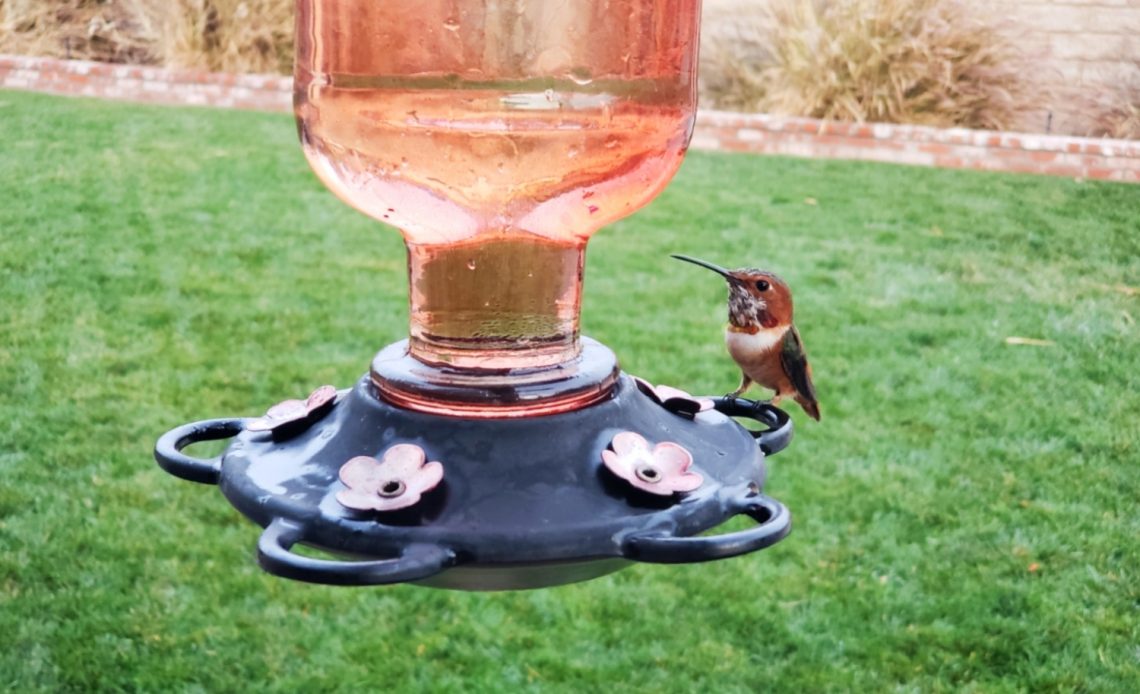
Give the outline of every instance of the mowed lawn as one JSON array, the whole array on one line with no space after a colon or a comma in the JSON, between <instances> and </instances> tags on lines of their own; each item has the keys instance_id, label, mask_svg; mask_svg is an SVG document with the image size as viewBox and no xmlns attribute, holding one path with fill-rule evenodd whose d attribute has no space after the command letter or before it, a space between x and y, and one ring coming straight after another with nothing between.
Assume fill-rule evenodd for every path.
<instances>
[{"instance_id":1,"label":"mowed lawn","mask_svg":"<svg viewBox=\"0 0 1140 694\"><path fill-rule=\"evenodd\" d=\"M795 531L775 548L744 558L696 566L638 566L590 583L537 591L490 594L450 592L405 586L359 589L313 586L269 577L254 565L256 530L214 488L182 482L160 471L150 457L154 439L173 425L214 416L252 415L325 382L346 386L362 374L376 349L406 335L406 281L400 236L340 204L307 170L288 116L127 105L0 91L0 691L280 691L1137 692L1140 685L1140 187L1059 179L694 152L656 203L595 237L589 250L583 328L616 350L627 371L699 393L723 394L738 378L721 345L725 289L715 275L667 257L682 252L731 266L758 265L780 272L796 291L798 323L813 363L824 416L818 425L796 409L797 440L771 461L768 491L793 509Z\"/></svg>"}]
</instances>

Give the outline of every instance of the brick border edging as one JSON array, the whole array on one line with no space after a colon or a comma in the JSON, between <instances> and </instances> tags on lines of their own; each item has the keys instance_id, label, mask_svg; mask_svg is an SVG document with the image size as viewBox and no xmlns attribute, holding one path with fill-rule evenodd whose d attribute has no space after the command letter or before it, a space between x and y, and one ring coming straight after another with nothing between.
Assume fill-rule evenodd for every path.
<instances>
[{"instance_id":1,"label":"brick border edging","mask_svg":"<svg viewBox=\"0 0 1140 694\"><path fill-rule=\"evenodd\" d=\"M1140 141L1095 138L891 124L848 123L762 114L742 114L712 111L700 111L692 144L694 148L809 157L876 161L934 167L1029 173L1126 182L1140 182Z\"/></svg>"},{"instance_id":2,"label":"brick border edging","mask_svg":"<svg viewBox=\"0 0 1140 694\"><path fill-rule=\"evenodd\" d=\"M759 114L745 114L700 110L692 143L694 149L733 151L806 157L864 160L924 166L1029 173L1140 183L1140 141L884 124L855 124ZM195 105L286 112L291 109L292 79L274 75L241 75L0 54L0 87L52 93L178 105Z\"/></svg>"},{"instance_id":3,"label":"brick border edging","mask_svg":"<svg viewBox=\"0 0 1140 694\"><path fill-rule=\"evenodd\" d=\"M194 105L272 111L287 111L291 109L292 93L292 78L273 75L247 75L70 60L0 54L0 88L21 89L56 94L92 97L174 105Z\"/></svg>"}]
</instances>

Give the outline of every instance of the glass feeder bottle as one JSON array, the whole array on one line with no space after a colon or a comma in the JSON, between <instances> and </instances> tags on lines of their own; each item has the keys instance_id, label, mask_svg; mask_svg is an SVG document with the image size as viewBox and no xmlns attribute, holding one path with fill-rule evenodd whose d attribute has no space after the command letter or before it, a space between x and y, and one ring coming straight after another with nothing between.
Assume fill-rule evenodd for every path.
<instances>
[{"instance_id":1,"label":"glass feeder bottle","mask_svg":"<svg viewBox=\"0 0 1140 694\"><path fill-rule=\"evenodd\" d=\"M534 0L297 0L295 111L305 156L326 186L357 210L400 229L407 247L410 307L409 340L398 353L382 352L373 363L372 378L390 400L418 409L494 415L514 401L531 414L574 409L605 390L617 371L611 352L599 346L584 355L579 326L585 245L594 231L641 208L661 191L679 167L693 129L700 0L569 0L557 3Z\"/></svg>"}]
</instances>

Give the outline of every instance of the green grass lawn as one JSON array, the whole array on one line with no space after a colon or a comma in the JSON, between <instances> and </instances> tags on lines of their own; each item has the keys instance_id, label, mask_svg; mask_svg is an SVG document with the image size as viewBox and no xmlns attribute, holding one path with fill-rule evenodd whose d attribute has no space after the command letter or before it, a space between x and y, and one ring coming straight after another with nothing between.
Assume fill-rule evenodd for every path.
<instances>
[{"instance_id":1,"label":"green grass lawn","mask_svg":"<svg viewBox=\"0 0 1140 694\"><path fill-rule=\"evenodd\" d=\"M589 249L584 331L613 347L629 372L701 393L724 394L738 379L720 340L725 289L714 275L667 258L678 251L729 265L762 265L781 273L797 291L797 319L813 364L824 416L818 425L795 409L797 441L771 461L768 491L793 509L795 532L777 547L746 558L695 566L638 566L590 583L530 592L471 594L403 586L361 589L312 586L269 577L254 565L256 530L212 488L182 482L160 471L150 457L154 439L173 425L213 416L248 415L325 382L346 386L363 374L374 351L406 333L406 285L401 238L337 202L308 171L287 116L114 104L0 91L0 610L0 691L439 691L1140 692L1140 187L1034 177L692 152L671 187L647 209L596 236ZM1047 346L1006 344L1010 336L1046 340Z\"/></svg>"}]
</instances>

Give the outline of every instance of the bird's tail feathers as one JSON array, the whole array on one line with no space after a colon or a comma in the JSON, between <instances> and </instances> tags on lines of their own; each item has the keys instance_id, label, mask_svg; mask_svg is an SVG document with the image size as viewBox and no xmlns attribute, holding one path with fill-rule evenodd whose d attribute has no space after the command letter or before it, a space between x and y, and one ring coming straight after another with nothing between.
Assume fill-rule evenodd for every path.
<instances>
[{"instance_id":1,"label":"bird's tail feathers","mask_svg":"<svg viewBox=\"0 0 1140 694\"><path fill-rule=\"evenodd\" d=\"M796 402L801 406L806 413L816 421L820 421L821 417L819 405L817 401L801 397L797 394L795 397Z\"/></svg>"}]
</instances>

